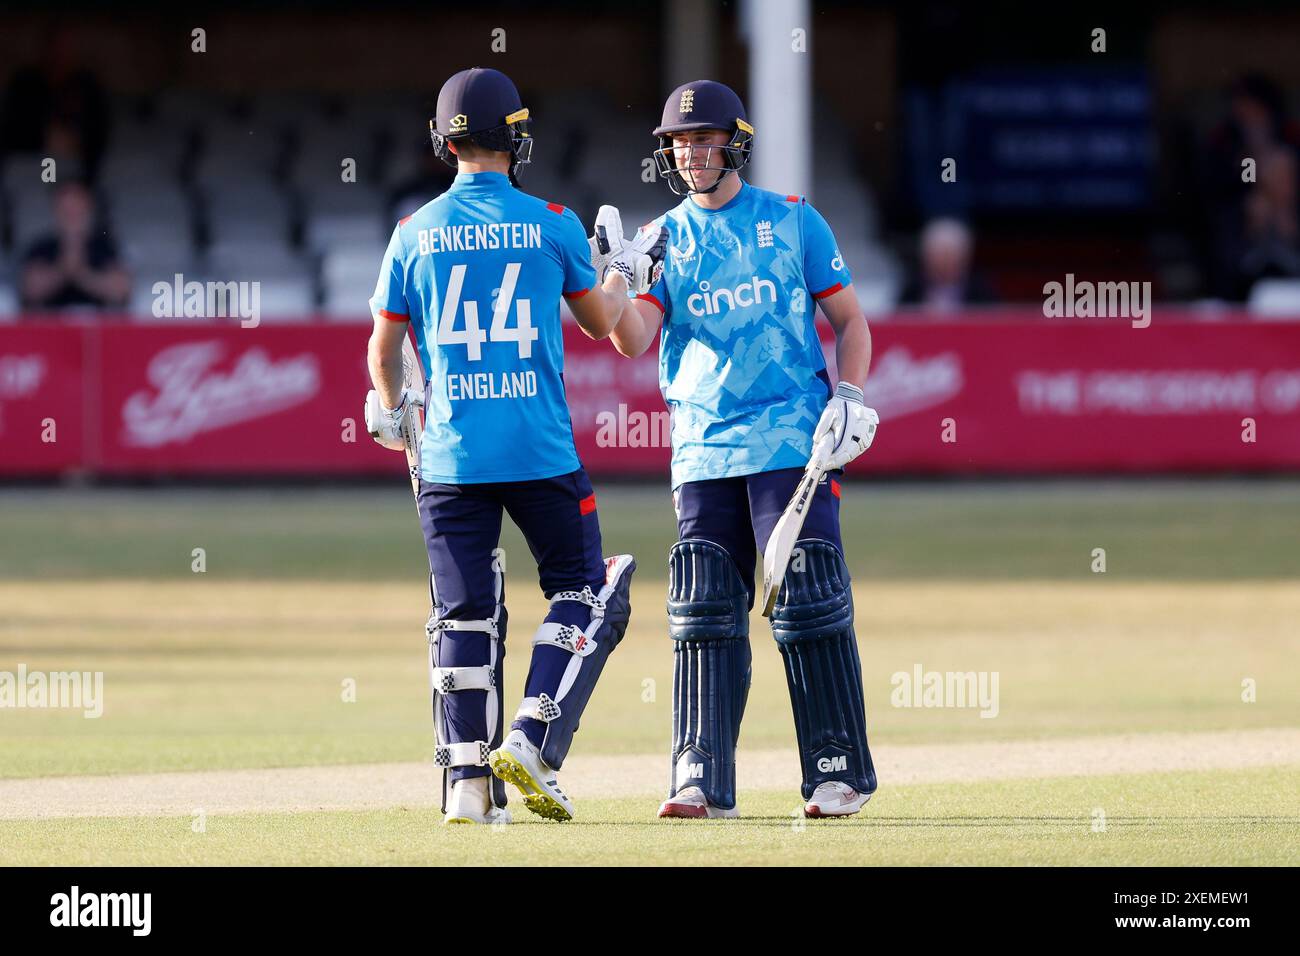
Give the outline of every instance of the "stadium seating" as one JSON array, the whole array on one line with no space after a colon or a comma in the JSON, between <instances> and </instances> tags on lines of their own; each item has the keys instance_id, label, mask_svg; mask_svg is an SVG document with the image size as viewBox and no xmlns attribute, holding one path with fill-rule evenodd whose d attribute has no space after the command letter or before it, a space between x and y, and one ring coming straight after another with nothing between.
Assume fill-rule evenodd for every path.
<instances>
[{"instance_id":1,"label":"stadium seating","mask_svg":"<svg viewBox=\"0 0 1300 956\"><path fill-rule=\"evenodd\" d=\"M430 179L424 99L413 96L326 97L308 93L280 92L247 97L177 89L146 97L119 95L113 105L114 126L95 184L105 221L133 272L132 314L151 317L153 283L182 274L186 280L261 281L262 311L266 321L320 314L337 321L366 321L378 263L394 222L437 194L437 178ZM527 190L570 207L588 222L602 201L619 205L628 230L647 222L675 201L657 180L645 176L654 145L646 123L600 95L583 90L540 96L532 110L538 139L534 162L523 173ZM892 305L899 283L897 262L877 241L877 214L872 195L855 173L848 152L818 150L816 203L834 211L835 228L866 307L874 311ZM30 244L53 228L48 192L30 188L41 157L10 156L0 169L0 281L10 276ZM4 281L8 296L0 299L0 313L16 311L14 284ZM344 160L355 161L355 182L342 177Z\"/></svg>"}]
</instances>

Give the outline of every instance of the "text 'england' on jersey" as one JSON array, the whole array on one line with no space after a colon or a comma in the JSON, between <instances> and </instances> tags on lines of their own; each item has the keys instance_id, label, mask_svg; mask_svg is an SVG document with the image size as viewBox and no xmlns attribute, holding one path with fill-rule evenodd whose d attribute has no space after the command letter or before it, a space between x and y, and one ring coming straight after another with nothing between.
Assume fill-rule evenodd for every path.
<instances>
[{"instance_id":1,"label":"text 'england' on jersey","mask_svg":"<svg viewBox=\"0 0 1300 956\"><path fill-rule=\"evenodd\" d=\"M660 386L672 413L672 483L738 476L805 465L811 453L811 437L830 393L825 361L815 326L816 300L850 285L851 277L825 219L800 196L783 196L742 183L739 195L719 210L704 210L689 197L654 223L669 229L669 248L662 277L649 295L665 312L660 339Z\"/></svg>"},{"instance_id":2,"label":"text 'england' on jersey","mask_svg":"<svg viewBox=\"0 0 1300 956\"><path fill-rule=\"evenodd\" d=\"M502 173L458 174L449 190L400 223L393 232L371 304L373 314L396 320L409 317L428 383L420 472L426 481L455 484L539 479L567 473L579 467L564 389L560 297L585 295L595 283L585 231L573 211L518 191Z\"/></svg>"}]
</instances>

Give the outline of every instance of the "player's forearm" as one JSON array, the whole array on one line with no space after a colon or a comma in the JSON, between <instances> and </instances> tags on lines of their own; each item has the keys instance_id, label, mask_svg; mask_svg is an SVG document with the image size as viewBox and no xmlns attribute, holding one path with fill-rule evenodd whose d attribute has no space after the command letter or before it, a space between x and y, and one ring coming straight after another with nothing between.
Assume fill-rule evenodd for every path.
<instances>
[{"instance_id":1,"label":"player's forearm","mask_svg":"<svg viewBox=\"0 0 1300 956\"><path fill-rule=\"evenodd\" d=\"M643 300L630 300L623 318L610 337L618 352L626 357L634 358L644 353L655 340L662 322L662 316L654 305Z\"/></svg>"},{"instance_id":2,"label":"player's forearm","mask_svg":"<svg viewBox=\"0 0 1300 956\"><path fill-rule=\"evenodd\" d=\"M836 356L839 379L864 389L870 365L872 350L870 331L865 317L859 312L856 318L849 321L836 331Z\"/></svg>"},{"instance_id":3,"label":"player's forearm","mask_svg":"<svg viewBox=\"0 0 1300 956\"><path fill-rule=\"evenodd\" d=\"M368 364L372 383L382 402L387 408L395 408L401 402L403 376L400 338L394 349L391 336L383 335L381 328L377 327L369 340L368 353Z\"/></svg>"},{"instance_id":4,"label":"player's forearm","mask_svg":"<svg viewBox=\"0 0 1300 956\"><path fill-rule=\"evenodd\" d=\"M646 351L653 337L646 332L644 320L634 309L629 309L623 319L610 335L611 341L621 355L631 358L637 357Z\"/></svg>"},{"instance_id":5,"label":"player's forearm","mask_svg":"<svg viewBox=\"0 0 1300 956\"><path fill-rule=\"evenodd\" d=\"M608 337L630 311L626 279L620 274L611 270L602 284L595 287L584 297L580 306L576 302L571 308L575 319L585 334L598 341Z\"/></svg>"}]
</instances>

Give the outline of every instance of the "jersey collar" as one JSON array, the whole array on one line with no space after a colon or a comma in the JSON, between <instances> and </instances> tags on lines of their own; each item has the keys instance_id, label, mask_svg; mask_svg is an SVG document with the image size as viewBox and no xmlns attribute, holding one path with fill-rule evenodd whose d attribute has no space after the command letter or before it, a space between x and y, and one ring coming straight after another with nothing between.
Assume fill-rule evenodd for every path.
<instances>
[{"instance_id":1,"label":"jersey collar","mask_svg":"<svg viewBox=\"0 0 1300 956\"><path fill-rule=\"evenodd\" d=\"M450 188L454 189L508 187L510 182L506 175L498 172L481 172L477 173L457 173Z\"/></svg>"},{"instance_id":2,"label":"jersey collar","mask_svg":"<svg viewBox=\"0 0 1300 956\"><path fill-rule=\"evenodd\" d=\"M716 209L707 209L701 206L688 196L684 199L682 204L695 214L705 217L711 216L730 211L748 202L752 197L753 187L742 179L740 189L732 199L723 206Z\"/></svg>"}]
</instances>

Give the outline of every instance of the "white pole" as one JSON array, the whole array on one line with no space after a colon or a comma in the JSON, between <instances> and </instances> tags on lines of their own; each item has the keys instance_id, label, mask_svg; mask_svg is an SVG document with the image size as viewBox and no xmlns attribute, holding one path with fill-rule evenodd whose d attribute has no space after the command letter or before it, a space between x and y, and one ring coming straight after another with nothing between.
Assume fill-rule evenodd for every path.
<instances>
[{"instance_id":1,"label":"white pole","mask_svg":"<svg viewBox=\"0 0 1300 956\"><path fill-rule=\"evenodd\" d=\"M755 133L755 147L748 179L756 186L778 192L811 196L812 180L811 155L811 118L812 27L809 0L746 0L741 28L747 32L750 54L749 87L746 105Z\"/></svg>"},{"instance_id":2,"label":"white pole","mask_svg":"<svg viewBox=\"0 0 1300 956\"><path fill-rule=\"evenodd\" d=\"M659 95L665 98L671 90L682 84L701 79L714 79L716 68L715 51L717 43L716 12L713 3L696 0L670 0L667 9L667 40L664 67L666 71L664 88Z\"/></svg>"}]
</instances>

